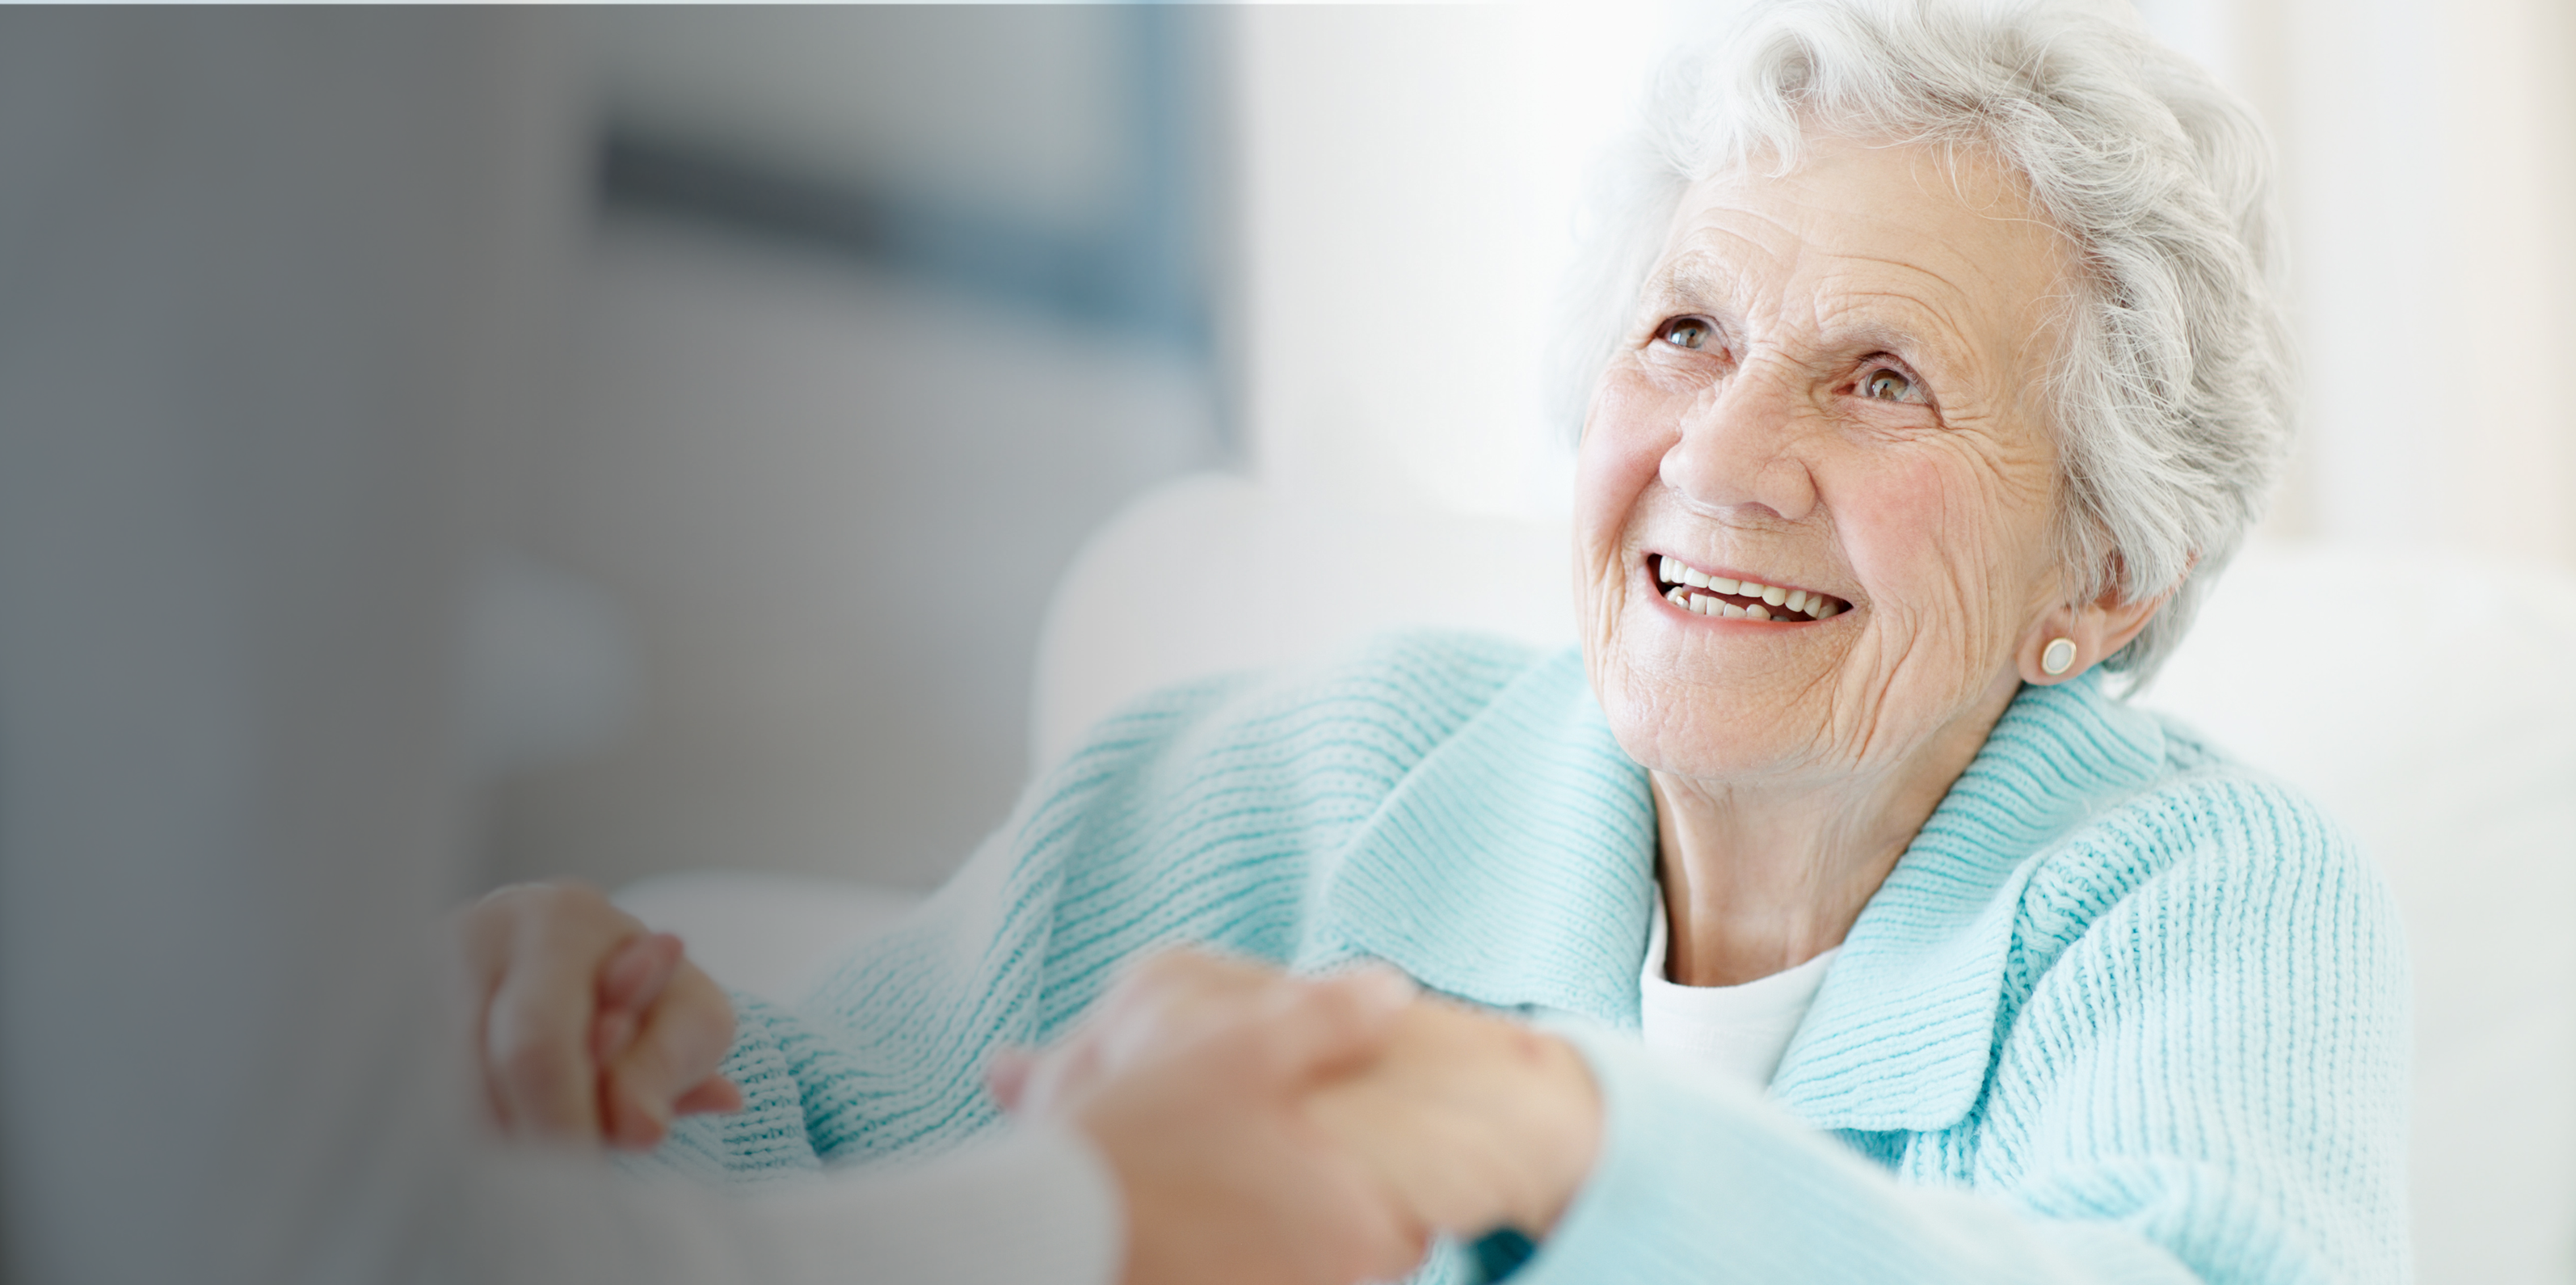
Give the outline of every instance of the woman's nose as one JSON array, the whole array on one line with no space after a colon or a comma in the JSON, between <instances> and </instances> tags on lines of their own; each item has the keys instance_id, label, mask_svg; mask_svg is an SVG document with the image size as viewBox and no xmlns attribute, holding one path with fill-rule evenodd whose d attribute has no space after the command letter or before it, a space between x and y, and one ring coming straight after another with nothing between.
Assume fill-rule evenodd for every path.
<instances>
[{"instance_id":1,"label":"woman's nose","mask_svg":"<svg viewBox=\"0 0 2576 1285\"><path fill-rule=\"evenodd\" d=\"M1745 368L1686 413L1677 439L1659 462L1660 479L1694 507L1716 516L1743 516L1750 510L1793 523L1809 515L1818 499L1810 470L1798 447L1816 410L1782 372Z\"/></svg>"}]
</instances>

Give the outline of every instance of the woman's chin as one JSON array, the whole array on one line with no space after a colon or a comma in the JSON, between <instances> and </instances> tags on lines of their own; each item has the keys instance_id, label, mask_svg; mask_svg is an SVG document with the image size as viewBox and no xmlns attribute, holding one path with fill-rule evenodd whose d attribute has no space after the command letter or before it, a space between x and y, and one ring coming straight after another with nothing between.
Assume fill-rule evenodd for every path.
<instances>
[{"instance_id":1,"label":"woman's chin","mask_svg":"<svg viewBox=\"0 0 2576 1285\"><path fill-rule=\"evenodd\" d=\"M1680 679L1622 664L1597 668L1596 692L1615 740L1642 767L1661 773L1707 781L1752 779L1816 759L1827 737L1828 712L1796 694L1815 690L1811 684L1766 683L1758 673Z\"/></svg>"}]
</instances>

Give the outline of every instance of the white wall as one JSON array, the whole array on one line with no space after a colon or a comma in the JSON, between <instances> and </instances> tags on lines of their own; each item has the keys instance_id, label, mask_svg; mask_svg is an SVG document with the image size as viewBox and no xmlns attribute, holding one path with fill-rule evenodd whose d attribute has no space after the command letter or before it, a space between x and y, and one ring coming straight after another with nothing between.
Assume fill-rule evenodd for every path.
<instances>
[{"instance_id":1,"label":"white wall","mask_svg":"<svg viewBox=\"0 0 2576 1285\"><path fill-rule=\"evenodd\" d=\"M2576 8L2554 0L2143 0L2143 16L2171 43L2200 58L2267 116L2282 156L2306 410L2304 451L2276 524L2284 532L2576 563L2576 402L2563 388L2576 342Z\"/></svg>"},{"instance_id":2,"label":"white wall","mask_svg":"<svg viewBox=\"0 0 2576 1285\"><path fill-rule=\"evenodd\" d=\"M1629 0L1583 11L1570 6L1263 6L1239 10L1236 40L1237 345L1242 414L1258 473L1285 492L1363 508L1425 508L1546 518L1563 511L1571 452L1541 416L1545 311L1570 245L1577 181L1591 151L1626 118L1623 84L1648 57L1666 5Z\"/></svg>"}]
</instances>

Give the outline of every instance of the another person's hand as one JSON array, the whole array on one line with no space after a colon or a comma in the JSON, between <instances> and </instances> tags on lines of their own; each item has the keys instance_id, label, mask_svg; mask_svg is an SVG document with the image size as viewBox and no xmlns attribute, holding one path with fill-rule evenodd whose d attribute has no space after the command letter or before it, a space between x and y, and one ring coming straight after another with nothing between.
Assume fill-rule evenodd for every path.
<instances>
[{"instance_id":1,"label":"another person's hand","mask_svg":"<svg viewBox=\"0 0 2576 1285\"><path fill-rule=\"evenodd\" d=\"M1384 1054L1360 1072L1320 1088L1309 1100L1309 1115L1398 1189L1420 1220L1442 1232L1467 1239L1506 1226L1537 1240L1546 1237L1588 1177L1600 1147L1602 1105L1589 1069L1569 1044L1525 1024L1428 997L1409 1006Z\"/></svg>"},{"instance_id":2,"label":"another person's hand","mask_svg":"<svg viewBox=\"0 0 2576 1285\"><path fill-rule=\"evenodd\" d=\"M740 1090L716 1073L733 1039L733 1014L721 988L684 957L678 938L649 931L592 888L569 882L500 888L461 912L456 927L475 1060L493 1121L506 1134L646 1149L659 1144L676 1115L740 1110Z\"/></svg>"},{"instance_id":3,"label":"another person's hand","mask_svg":"<svg viewBox=\"0 0 2576 1285\"><path fill-rule=\"evenodd\" d=\"M1313 1090L1371 1064L1384 1051L1413 992L1401 976L1384 970L1301 983L1255 965L1178 951L1147 961L1113 989L1075 1035L1040 1057L1006 1056L992 1071L993 1091L1015 1113L1066 1120L1089 1136L1104 1154L1122 1189L1128 1228L1125 1285L1187 1285L1219 1279L1241 1285L1338 1285L1403 1276L1425 1253L1430 1231L1367 1162L1310 1117L1305 1104Z\"/></svg>"}]
</instances>

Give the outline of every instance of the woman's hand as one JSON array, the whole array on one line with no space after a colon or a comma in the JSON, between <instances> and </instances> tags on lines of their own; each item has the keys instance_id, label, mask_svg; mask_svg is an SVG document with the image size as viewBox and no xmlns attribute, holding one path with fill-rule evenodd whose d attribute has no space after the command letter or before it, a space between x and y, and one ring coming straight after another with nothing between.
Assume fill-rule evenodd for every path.
<instances>
[{"instance_id":1,"label":"woman's hand","mask_svg":"<svg viewBox=\"0 0 2576 1285\"><path fill-rule=\"evenodd\" d=\"M1525 1025L1444 1001L1426 999L1410 1005L1387 1049L1370 1067L1316 1090L1307 1104L1310 1115L1400 1191L1419 1219L1445 1233L1468 1238L1508 1225L1537 1240L1547 1236L1588 1176L1599 1149L1602 1107L1588 1068L1569 1044Z\"/></svg>"},{"instance_id":2,"label":"woman's hand","mask_svg":"<svg viewBox=\"0 0 2576 1285\"><path fill-rule=\"evenodd\" d=\"M457 933L475 1059L493 1122L506 1134L594 1142L640 1151L659 1144L676 1115L740 1110L740 1092L715 1073L733 1040L733 1013L721 989L684 956L677 937L648 931L595 890L575 883L513 885L493 892L459 914Z\"/></svg>"},{"instance_id":3,"label":"woman's hand","mask_svg":"<svg viewBox=\"0 0 2576 1285\"><path fill-rule=\"evenodd\" d=\"M1506 1224L1543 1237L1589 1173L1598 1145L1601 1107L1587 1068L1561 1040L1453 1005L1412 999L1410 985L1382 969L1325 980L1296 980L1266 968L1189 951L1154 958L1118 985L1076 1034L1041 1057L1011 1059L995 1069L995 1092L1015 1112L1068 1115L1100 1144L1127 1190L1132 1248L1128 1284L1239 1275L1243 1263L1274 1264L1278 1280L1343 1282L1396 1276L1416 1262L1430 1231L1472 1236Z\"/></svg>"},{"instance_id":4,"label":"woman's hand","mask_svg":"<svg viewBox=\"0 0 2576 1285\"><path fill-rule=\"evenodd\" d=\"M1147 961L1119 983L1073 1036L1040 1057L1006 1056L992 1070L994 1094L1016 1114L1065 1120L1092 1138L1118 1179L1128 1224L1124 1285L1176 1285L1220 1279L1242 1285L1338 1285L1399 1277L1420 1261L1430 1232L1362 1157L1317 1124L1304 1108L1309 1093L1337 1077L1360 1070L1383 1052L1412 993L1400 975L1382 971L1317 982L1292 981L1270 970L1204 954L1176 952Z\"/></svg>"}]
</instances>

